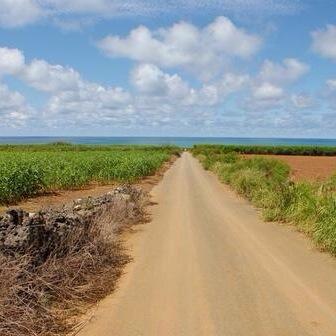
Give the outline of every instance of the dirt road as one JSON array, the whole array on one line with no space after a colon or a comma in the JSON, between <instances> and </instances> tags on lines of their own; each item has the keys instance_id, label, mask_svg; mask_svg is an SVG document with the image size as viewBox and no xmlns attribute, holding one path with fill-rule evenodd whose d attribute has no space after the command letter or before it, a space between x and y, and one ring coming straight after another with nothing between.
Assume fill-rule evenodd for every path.
<instances>
[{"instance_id":1,"label":"dirt road","mask_svg":"<svg viewBox=\"0 0 336 336\"><path fill-rule=\"evenodd\" d=\"M167 173L159 185L152 190L153 200L156 204L151 207L153 221L143 226L130 240L134 261L129 265L117 291L99 305L94 316L79 336L196 336L200 335L237 336L302 336L311 335L336 336L336 263L334 259L315 250L306 238L287 227L276 224L263 223L254 209L230 191L213 176L203 170L199 163L188 153L184 154Z\"/></svg>"}]
</instances>

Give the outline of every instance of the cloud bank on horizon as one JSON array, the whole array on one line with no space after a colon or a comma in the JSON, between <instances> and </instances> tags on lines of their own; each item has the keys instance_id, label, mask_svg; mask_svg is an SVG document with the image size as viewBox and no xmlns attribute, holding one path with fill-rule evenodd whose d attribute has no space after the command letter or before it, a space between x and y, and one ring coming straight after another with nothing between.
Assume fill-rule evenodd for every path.
<instances>
[{"instance_id":1,"label":"cloud bank on horizon","mask_svg":"<svg viewBox=\"0 0 336 336\"><path fill-rule=\"evenodd\" d=\"M243 0L205 1L201 0L169 1L162 4L152 0L80 0L47 0L43 1L25 0L0 0L0 40L8 41L0 44L0 135L179 135L336 137L336 21L330 16L332 1L320 8L307 1Z\"/></svg>"}]
</instances>

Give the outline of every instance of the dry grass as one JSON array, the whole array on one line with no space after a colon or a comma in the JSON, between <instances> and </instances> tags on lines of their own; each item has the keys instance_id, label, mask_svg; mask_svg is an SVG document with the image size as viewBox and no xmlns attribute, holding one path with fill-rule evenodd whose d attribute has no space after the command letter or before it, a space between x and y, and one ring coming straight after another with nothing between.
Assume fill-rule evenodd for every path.
<instances>
[{"instance_id":1,"label":"dry grass","mask_svg":"<svg viewBox=\"0 0 336 336\"><path fill-rule=\"evenodd\" d=\"M70 334L74 334L80 326L77 317L113 290L125 264L129 261L120 241L119 234L132 224L142 222L145 217L144 209L145 197L141 194L105 207L100 215L93 218L84 225L72 230L62 239L61 243L46 255L42 262L36 251L28 251L23 255L0 255L1 268L0 273L0 336L50 336Z\"/></svg>"}]
</instances>

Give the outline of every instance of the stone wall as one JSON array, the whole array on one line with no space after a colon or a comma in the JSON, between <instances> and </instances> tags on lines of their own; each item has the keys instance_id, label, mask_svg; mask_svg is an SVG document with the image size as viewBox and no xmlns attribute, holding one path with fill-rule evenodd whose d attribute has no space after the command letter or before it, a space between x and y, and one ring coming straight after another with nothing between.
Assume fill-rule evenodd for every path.
<instances>
[{"instance_id":1,"label":"stone wall","mask_svg":"<svg viewBox=\"0 0 336 336\"><path fill-rule=\"evenodd\" d=\"M60 208L51 208L42 210L36 213L30 213L26 212L21 209L10 209L2 216L0 216L0 252L6 255L13 255L13 256L29 254L35 256L35 263L43 263L51 253L55 254L55 250L61 257L64 252L64 240L71 239L71 235L75 232L80 232L84 242L86 232L103 213L112 212L118 209L120 215L125 216L127 221L132 221L133 218L138 218L142 209L142 205L140 200L144 197L144 192L140 189L135 188L129 185L124 185L113 190L106 194L96 198L92 198L78 199L71 204ZM121 230L118 226L118 220L114 222L111 219L111 225L114 225L113 230Z\"/></svg>"}]
</instances>

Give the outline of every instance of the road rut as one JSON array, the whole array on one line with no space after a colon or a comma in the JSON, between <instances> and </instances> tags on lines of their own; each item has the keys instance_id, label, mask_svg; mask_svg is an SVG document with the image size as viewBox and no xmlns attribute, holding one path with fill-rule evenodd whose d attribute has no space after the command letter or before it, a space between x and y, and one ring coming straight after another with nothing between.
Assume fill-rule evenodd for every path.
<instances>
[{"instance_id":1,"label":"road rut","mask_svg":"<svg viewBox=\"0 0 336 336\"><path fill-rule=\"evenodd\" d=\"M103 301L97 309L94 316L79 335L84 336L195 336L201 335L240 336L304 336L309 335L336 336L336 262L334 258L317 251L307 239L287 226L262 222L256 210L218 181L216 177L205 171L189 153L184 153L152 191L152 199L155 204L151 208L152 221L144 226L130 238L129 242L134 260L127 268L115 293Z\"/></svg>"}]
</instances>

